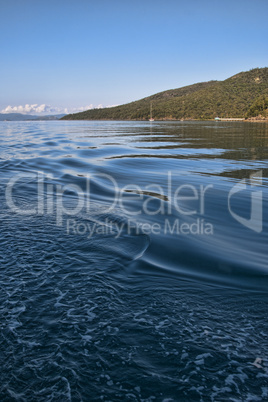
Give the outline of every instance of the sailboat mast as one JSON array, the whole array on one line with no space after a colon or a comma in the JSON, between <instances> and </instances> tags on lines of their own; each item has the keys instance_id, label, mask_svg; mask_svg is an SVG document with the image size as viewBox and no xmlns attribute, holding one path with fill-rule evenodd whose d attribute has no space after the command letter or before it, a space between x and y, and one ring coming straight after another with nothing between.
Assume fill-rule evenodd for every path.
<instances>
[{"instance_id":1,"label":"sailboat mast","mask_svg":"<svg viewBox=\"0 0 268 402\"><path fill-rule=\"evenodd\" d=\"M153 117L152 116L152 102L150 102L150 117L149 121L154 121Z\"/></svg>"}]
</instances>

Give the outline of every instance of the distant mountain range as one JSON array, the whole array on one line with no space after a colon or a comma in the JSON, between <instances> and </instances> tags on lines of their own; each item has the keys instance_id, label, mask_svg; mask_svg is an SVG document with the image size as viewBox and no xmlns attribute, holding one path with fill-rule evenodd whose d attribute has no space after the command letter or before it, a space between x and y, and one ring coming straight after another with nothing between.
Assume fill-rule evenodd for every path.
<instances>
[{"instance_id":1,"label":"distant mountain range","mask_svg":"<svg viewBox=\"0 0 268 402\"><path fill-rule=\"evenodd\" d=\"M43 120L58 120L66 115L63 114L53 115L40 116L36 115L31 115L16 113L0 113L0 121L30 121L34 120L38 121Z\"/></svg>"},{"instance_id":2,"label":"distant mountain range","mask_svg":"<svg viewBox=\"0 0 268 402\"><path fill-rule=\"evenodd\" d=\"M99 109L94 109L74 114L65 115L62 119L65 120L148 120L150 117L150 106L152 103L152 112L154 120L170 120L193 119L202 120L213 119L216 117L226 118L231 117L244 118L258 116L268 117L268 68L256 68L246 72L241 72L223 81L212 81L199 83L177 89L167 90L131 103L109 108Z\"/></svg>"}]
</instances>

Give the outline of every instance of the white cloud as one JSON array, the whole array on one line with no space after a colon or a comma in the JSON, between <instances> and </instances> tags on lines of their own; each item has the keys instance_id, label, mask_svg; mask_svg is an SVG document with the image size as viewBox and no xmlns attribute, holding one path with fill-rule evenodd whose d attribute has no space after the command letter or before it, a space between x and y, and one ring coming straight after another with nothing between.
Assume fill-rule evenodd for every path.
<instances>
[{"instance_id":1,"label":"white cloud","mask_svg":"<svg viewBox=\"0 0 268 402\"><path fill-rule=\"evenodd\" d=\"M91 109L92 109L94 108L93 104L89 104L91 105L74 108L64 109L68 111L65 113L76 113Z\"/></svg>"},{"instance_id":2,"label":"white cloud","mask_svg":"<svg viewBox=\"0 0 268 402\"><path fill-rule=\"evenodd\" d=\"M31 104L25 104L27 105L12 106L8 105L5 109L1 110L1 113L11 113L32 114L51 114L64 113L63 108L53 107L49 106L51 105L41 104L42 105L35 104L29 105Z\"/></svg>"},{"instance_id":3,"label":"white cloud","mask_svg":"<svg viewBox=\"0 0 268 402\"><path fill-rule=\"evenodd\" d=\"M0 113L14 113L29 114L40 115L59 114L63 114L76 113L95 108L99 109L105 107L101 104L95 106L92 104L85 106L84 106L73 108L53 107L49 105L43 104L40 105L36 104L25 104L27 105L12 106L8 106L4 109L0 111ZM111 105L113 106L117 106L115 105ZM106 107L112 107L108 106Z\"/></svg>"}]
</instances>

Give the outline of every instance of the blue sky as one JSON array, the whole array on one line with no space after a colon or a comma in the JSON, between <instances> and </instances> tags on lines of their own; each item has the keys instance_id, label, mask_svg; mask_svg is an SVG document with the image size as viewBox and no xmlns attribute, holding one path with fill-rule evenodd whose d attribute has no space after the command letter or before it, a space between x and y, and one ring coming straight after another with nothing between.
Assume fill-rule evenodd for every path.
<instances>
[{"instance_id":1,"label":"blue sky","mask_svg":"<svg viewBox=\"0 0 268 402\"><path fill-rule=\"evenodd\" d=\"M164 0L97 0L46 0L1 0L0 25L0 110L39 112L47 113L78 110L83 108L121 104L144 97L163 90L179 87L197 82L215 79L222 80L241 71L268 66L268 26L267 22L268 8L268 0L224 0L190 0L186 1Z\"/></svg>"}]
</instances>

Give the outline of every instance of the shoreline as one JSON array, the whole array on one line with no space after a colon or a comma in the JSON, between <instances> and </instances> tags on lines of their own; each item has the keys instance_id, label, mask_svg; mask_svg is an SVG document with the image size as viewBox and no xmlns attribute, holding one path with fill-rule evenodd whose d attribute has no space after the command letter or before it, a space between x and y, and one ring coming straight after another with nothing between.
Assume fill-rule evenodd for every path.
<instances>
[{"instance_id":1,"label":"shoreline","mask_svg":"<svg viewBox=\"0 0 268 402\"><path fill-rule=\"evenodd\" d=\"M222 122L226 123L233 122L241 122L239 123L248 122L268 123L268 118L259 119L253 118L243 119L239 120L235 118L231 118L227 120L203 119L168 119L164 118L166 119L154 119L154 122L175 121L185 122L192 121L200 121L200 122L204 121ZM146 119L66 119L62 118L57 121L133 121L148 122L153 123Z\"/></svg>"}]
</instances>

